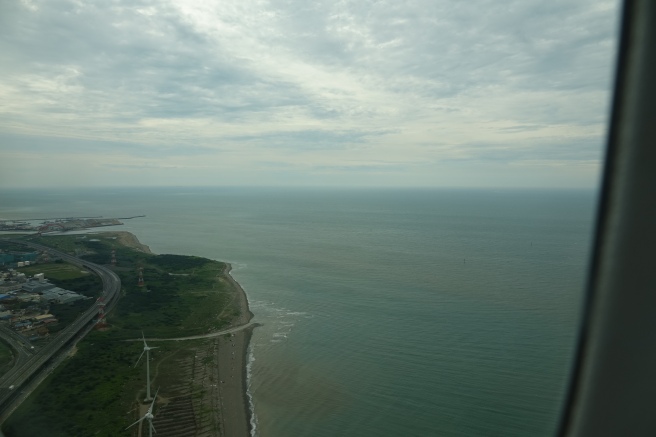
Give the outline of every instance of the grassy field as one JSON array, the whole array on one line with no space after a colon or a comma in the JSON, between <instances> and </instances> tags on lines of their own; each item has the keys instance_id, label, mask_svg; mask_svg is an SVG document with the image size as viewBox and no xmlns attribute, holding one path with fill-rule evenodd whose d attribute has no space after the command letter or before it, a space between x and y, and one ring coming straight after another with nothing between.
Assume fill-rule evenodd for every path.
<instances>
[{"instance_id":1,"label":"grassy field","mask_svg":"<svg viewBox=\"0 0 656 437\"><path fill-rule=\"evenodd\" d=\"M64 252L71 254L75 254L75 249L79 247L79 242L83 240L73 235L69 236L56 236L40 237L36 238L34 237L30 237L30 240L34 242L56 248Z\"/></svg>"},{"instance_id":2,"label":"grassy field","mask_svg":"<svg viewBox=\"0 0 656 437\"><path fill-rule=\"evenodd\" d=\"M133 337L143 330L150 336L165 337L200 334L219 329L227 325L237 313L230 309L222 313L216 309L228 307L233 294L226 284L217 277L225 267L223 263L204 259L205 263L202 267L198 267L188 276L174 276L184 270L170 268L166 270L157 267L155 263L148 263L143 272L145 287L137 287L138 273L130 272L123 275L126 279L124 296L119 303L115 312L108 319L111 324L123 332L116 334L122 336Z\"/></svg>"},{"instance_id":3,"label":"grassy field","mask_svg":"<svg viewBox=\"0 0 656 437\"><path fill-rule=\"evenodd\" d=\"M231 288L222 273L226 267L224 263L203 258L172 255L152 255L119 245L117 241L93 235L98 241L80 240L74 236L41 238L41 243L88 253L83 258L105 265L111 257L111 249L116 251L117 264L114 269L122 281L121 297L115 309L108 317L109 329L105 331L94 331L79 344L79 350L52 374L5 423L2 429L8 437L24 437L37 435L60 436L125 436L136 435L136 431L124 431L125 427L135 420L137 400L142 397L145 383L142 364L135 370L134 365L142 350L142 343L122 340L140 337L142 331L149 337L174 337L206 333L227 326L239 312L235 289ZM153 354L153 366L173 355L189 355L188 345L162 342ZM163 365L157 382L170 384L180 377L173 366ZM138 269L143 267L144 287L138 287ZM166 387L162 391L166 396Z\"/></svg>"},{"instance_id":4,"label":"grassy field","mask_svg":"<svg viewBox=\"0 0 656 437\"><path fill-rule=\"evenodd\" d=\"M59 279L63 280L70 279L74 279L91 275L91 273L85 270L82 270L78 267L70 264L60 263L42 263L18 268L17 271L24 273L28 276L33 276L34 274L43 273L47 279Z\"/></svg>"},{"instance_id":5,"label":"grassy field","mask_svg":"<svg viewBox=\"0 0 656 437\"><path fill-rule=\"evenodd\" d=\"M44 273L46 279L56 286L82 294L86 296L95 297L101 296L102 288L102 282L99 277L74 265L62 262L55 262L51 263L41 263L17 269L29 276L40 273Z\"/></svg>"}]
</instances>

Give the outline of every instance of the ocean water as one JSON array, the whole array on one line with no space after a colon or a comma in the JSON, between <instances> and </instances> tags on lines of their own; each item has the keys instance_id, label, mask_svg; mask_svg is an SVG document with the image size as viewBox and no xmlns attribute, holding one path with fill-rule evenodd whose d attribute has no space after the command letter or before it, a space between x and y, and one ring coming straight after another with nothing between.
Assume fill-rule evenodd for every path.
<instances>
[{"instance_id":1,"label":"ocean water","mask_svg":"<svg viewBox=\"0 0 656 437\"><path fill-rule=\"evenodd\" d=\"M565 389L577 328L591 239L595 198L593 191L387 190L153 188L58 191L0 191L0 218L56 217L77 215L128 216L144 214L148 217L128 221L121 229L133 232L156 253L194 254L233 263L233 275L246 290L255 319L264 325L256 329L251 343L250 388L255 414L256 434L263 437L314 436L550 436L554 433Z\"/></svg>"}]
</instances>

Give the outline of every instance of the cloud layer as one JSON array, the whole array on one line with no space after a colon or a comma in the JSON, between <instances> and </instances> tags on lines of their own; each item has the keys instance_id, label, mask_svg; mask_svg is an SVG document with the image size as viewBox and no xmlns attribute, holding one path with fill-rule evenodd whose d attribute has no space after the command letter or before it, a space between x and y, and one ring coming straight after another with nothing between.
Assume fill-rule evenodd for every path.
<instances>
[{"instance_id":1,"label":"cloud layer","mask_svg":"<svg viewBox=\"0 0 656 437\"><path fill-rule=\"evenodd\" d=\"M494 186L593 186L597 181L606 123L616 41L617 4L613 1L450 1L221 0L84 2L69 0L27 1L0 4L0 183L28 185L345 185Z\"/></svg>"}]
</instances>

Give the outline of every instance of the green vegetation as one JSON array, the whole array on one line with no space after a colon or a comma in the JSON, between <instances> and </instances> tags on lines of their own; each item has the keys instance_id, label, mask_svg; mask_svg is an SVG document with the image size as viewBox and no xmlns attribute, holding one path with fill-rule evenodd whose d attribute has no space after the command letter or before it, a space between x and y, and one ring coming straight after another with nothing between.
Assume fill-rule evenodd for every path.
<instances>
[{"instance_id":1,"label":"green vegetation","mask_svg":"<svg viewBox=\"0 0 656 437\"><path fill-rule=\"evenodd\" d=\"M44 273L45 277L53 284L61 288L73 291L89 297L99 297L102 292L102 280L97 276L74 265L62 262L55 262L51 263L41 263L18 269L29 276L40 273Z\"/></svg>"},{"instance_id":2,"label":"green vegetation","mask_svg":"<svg viewBox=\"0 0 656 437\"><path fill-rule=\"evenodd\" d=\"M91 305L96 301L83 300L79 300L68 304L55 304L50 307L50 313L54 315L58 319L58 323L54 325L49 325L48 328L49 332L53 334L63 329L71 323Z\"/></svg>"},{"instance_id":3,"label":"green vegetation","mask_svg":"<svg viewBox=\"0 0 656 437\"><path fill-rule=\"evenodd\" d=\"M50 282L58 287L72 291L90 297L99 297L102 293L103 287L102 280L97 276L93 274L73 279L67 279L63 280L51 278Z\"/></svg>"},{"instance_id":4,"label":"green vegetation","mask_svg":"<svg viewBox=\"0 0 656 437\"><path fill-rule=\"evenodd\" d=\"M151 255L120 245L116 240L93 235L97 242L72 236L40 237L37 242L71 252L84 253L83 258L99 264L107 264L111 258L111 251L115 249L117 264L114 269L122 280L122 294L117 306L107 319L110 327L107 331L94 331L80 343L78 352L55 371L3 425L3 430L8 437L46 435L55 437L79 435L116 436L137 435L123 429L135 420L137 399L143 398L144 381L142 365L135 369L134 365L142 350L141 343L122 341L141 337L141 330L148 337L178 337L205 333L226 327L240 313L234 290L224 278L225 264L204 258L173 255ZM180 375L172 357L194 357L189 345L210 344L202 341L183 344L160 342L150 369L166 362L159 371L152 370L166 397L166 386L172 386ZM80 311L77 302L69 306L52 306L52 312L64 323ZM77 278L69 268L60 274L58 281L81 281L97 276L81 274ZM138 287L138 267L143 267L144 287ZM55 275L45 273L55 282Z\"/></svg>"},{"instance_id":5,"label":"green vegetation","mask_svg":"<svg viewBox=\"0 0 656 437\"><path fill-rule=\"evenodd\" d=\"M217 310L229 304L232 298L232 291L225 282L221 281L216 277L224 270L224 264L215 261L205 260L205 265L188 276L178 276L170 275L171 271L165 271L152 267L153 263L149 262L143 272L145 287L137 287L138 277L137 271L122 274L125 292L115 311L108 320L116 329L127 331L116 335L131 337L137 336L141 330L147 331L149 336L164 337L201 334L225 327L233 317L233 313L218 318ZM160 257L153 256L149 261Z\"/></svg>"},{"instance_id":6,"label":"green vegetation","mask_svg":"<svg viewBox=\"0 0 656 437\"><path fill-rule=\"evenodd\" d=\"M10 242L5 239L10 238L15 238L23 236L21 235L9 235L5 236L0 236L0 249L6 251L27 252L26 246Z\"/></svg>"},{"instance_id":7,"label":"green vegetation","mask_svg":"<svg viewBox=\"0 0 656 437\"><path fill-rule=\"evenodd\" d=\"M64 236L30 237L30 241L46 245L71 254L79 254L81 258L102 265L108 265L114 249L117 263L114 269L121 278L123 287L123 295L115 310L108 318L117 338L135 338L142 330L154 337L165 337L200 334L220 329L228 325L233 318L239 314L237 304L232 304L232 291L226 282L218 278L225 268L225 263L193 256L147 254L120 244L118 239L100 234L94 234L84 238L74 235ZM22 269L26 274L43 273L57 286L92 297L99 296L103 285L97 276L83 273L75 266L57 263L31 265ZM138 267L143 267L144 287L138 287ZM232 305L219 316L216 309Z\"/></svg>"},{"instance_id":8,"label":"green vegetation","mask_svg":"<svg viewBox=\"0 0 656 437\"><path fill-rule=\"evenodd\" d=\"M40 263L17 269L29 276L39 273L44 273L46 278L53 284L58 287L78 293L87 297L95 298L99 297L102 293L103 288L102 281L99 277L74 265L62 262L54 262L50 263ZM85 299L66 304L51 304L50 311L58 320L57 324L48 326L48 331L53 334L63 329L75 320L82 313L95 303L95 300ZM12 309L25 308L33 304L28 302L25 302L12 305Z\"/></svg>"},{"instance_id":9,"label":"green vegetation","mask_svg":"<svg viewBox=\"0 0 656 437\"><path fill-rule=\"evenodd\" d=\"M135 396L143 387L143 367L134 368L134 363L143 349L138 342L116 342L109 332L93 331L84 341L79 344L77 353L51 375L6 422L3 429L8 436L49 436L53 437L88 436L130 436L133 432L123 430L134 421ZM167 345L162 345L163 352L167 352Z\"/></svg>"},{"instance_id":10,"label":"green vegetation","mask_svg":"<svg viewBox=\"0 0 656 437\"><path fill-rule=\"evenodd\" d=\"M11 347L3 342L0 342L0 375L4 374L10 367L10 366L13 361L13 353Z\"/></svg>"},{"instance_id":11,"label":"green vegetation","mask_svg":"<svg viewBox=\"0 0 656 437\"><path fill-rule=\"evenodd\" d=\"M182 271L203 267L212 261L204 258L192 256L186 256L167 254L156 256L151 261L151 263L163 269L169 270Z\"/></svg>"},{"instance_id":12,"label":"green vegetation","mask_svg":"<svg viewBox=\"0 0 656 437\"><path fill-rule=\"evenodd\" d=\"M74 279L91 275L88 271L82 270L78 267L71 264L59 263L41 263L19 268L17 270L29 276L33 276L34 274L43 273L47 279L56 279L63 280Z\"/></svg>"},{"instance_id":13,"label":"green vegetation","mask_svg":"<svg viewBox=\"0 0 656 437\"><path fill-rule=\"evenodd\" d=\"M140 252L132 248L126 247L120 244L118 239L101 234L92 234L87 236L59 236L30 237L29 241L55 248L63 252L79 256L95 263L103 265L108 264L111 260L111 253L112 249L116 251L117 265L118 268L134 268L139 263L151 255Z\"/></svg>"},{"instance_id":14,"label":"green vegetation","mask_svg":"<svg viewBox=\"0 0 656 437\"><path fill-rule=\"evenodd\" d=\"M25 239L41 244L56 248L62 251L67 253L74 254L78 243L80 240L74 236L49 236L47 237L29 237Z\"/></svg>"}]
</instances>

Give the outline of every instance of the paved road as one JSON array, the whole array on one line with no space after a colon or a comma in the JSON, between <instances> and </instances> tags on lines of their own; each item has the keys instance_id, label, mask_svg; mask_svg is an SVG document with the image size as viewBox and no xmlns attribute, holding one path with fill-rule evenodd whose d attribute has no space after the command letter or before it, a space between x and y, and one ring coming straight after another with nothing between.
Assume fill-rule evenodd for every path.
<instances>
[{"instance_id":1,"label":"paved road","mask_svg":"<svg viewBox=\"0 0 656 437\"><path fill-rule=\"evenodd\" d=\"M15 358L14 367L18 367L23 365L31 359L37 351L24 336L17 333L6 326L0 324L0 337L14 349L15 353ZM0 377L0 387L5 386L4 381L8 378L9 372L8 372L1 376Z\"/></svg>"},{"instance_id":2,"label":"paved road","mask_svg":"<svg viewBox=\"0 0 656 437\"><path fill-rule=\"evenodd\" d=\"M238 332L246 329L250 327L256 327L261 325L255 322L248 322L248 323L223 330L219 331L212 332L205 334L196 335L183 337L171 338L146 338L145 341L179 341L200 339L207 338L217 337L226 334ZM136 339L130 339L124 341L143 341L141 337Z\"/></svg>"},{"instance_id":3,"label":"paved road","mask_svg":"<svg viewBox=\"0 0 656 437\"><path fill-rule=\"evenodd\" d=\"M70 325L64 329L49 343L33 353L30 357L23 356L24 347L19 345L25 343L13 336L5 330L0 330L0 335L11 344L19 347L19 362L0 379L0 422L4 421L7 411L16 407L15 402L19 389L39 372L45 363L49 361L59 353L60 349L73 340L78 341L78 334L82 335L88 332L88 325L98 312L98 307L93 305ZM53 255L57 256L67 262L89 270L100 276L103 283L103 295L106 306L105 312L110 311L117 302L121 285L119 277L112 271L104 267L78 258L39 244L17 240L9 240L15 243L23 244L36 249L48 252Z\"/></svg>"}]
</instances>

